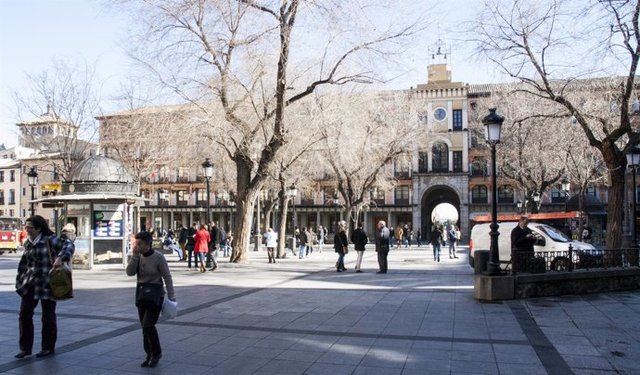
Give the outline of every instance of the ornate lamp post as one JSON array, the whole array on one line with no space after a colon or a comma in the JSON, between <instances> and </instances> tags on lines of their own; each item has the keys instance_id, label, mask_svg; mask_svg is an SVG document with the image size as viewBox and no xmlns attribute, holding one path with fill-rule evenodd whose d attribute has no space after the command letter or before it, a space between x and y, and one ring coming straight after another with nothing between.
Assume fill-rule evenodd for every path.
<instances>
[{"instance_id":1,"label":"ornate lamp post","mask_svg":"<svg viewBox=\"0 0 640 375\"><path fill-rule=\"evenodd\" d=\"M202 164L202 165L206 182L206 195L207 203L206 201L207 217L207 224L211 223L211 218L210 195L210 181L213 175L213 165L208 157Z\"/></svg>"},{"instance_id":2,"label":"ornate lamp post","mask_svg":"<svg viewBox=\"0 0 640 375\"><path fill-rule=\"evenodd\" d=\"M499 232L498 231L499 226L497 222L497 178L496 155L496 145L500 142L501 132L501 127L505 117L496 114L496 108L491 108L488 115L483 118L482 122L485 127L485 137L491 148L492 188L492 209L490 231L491 242L490 247L490 258L487 271L488 275L501 275L499 256L498 241Z\"/></svg>"},{"instance_id":3,"label":"ornate lamp post","mask_svg":"<svg viewBox=\"0 0 640 375\"><path fill-rule=\"evenodd\" d=\"M569 198L570 188L570 183L569 181L565 176L561 182L561 188L564 193L565 199L565 211L566 213L568 209L567 207Z\"/></svg>"},{"instance_id":4,"label":"ornate lamp post","mask_svg":"<svg viewBox=\"0 0 640 375\"><path fill-rule=\"evenodd\" d=\"M286 194L292 201L292 208L293 216L292 220L293 226L292 249L295 252L296 244L295 232L297 225L297 219L296 212L295 199L298 193L297 189L295 185L291 185L287 191L286 190Z\"/></svg>"},{"instance_id":5,"label":"ornate lamp post","mask_svg":"<svg viewBox=\"0 0 640 375\"><path fill-rule=\"evenodd\" d=\"M637 221L636 214L637 199L636 170L637 166L640 165L640 146L637 145L630 148L626 155L627 161L627 165L631 168L632 174L633 199L632 202L632 215L631 215L633 222L631 226L632 231L633 247L637 246L637 234L636 225Z\"/></svg>"},{"instance_id":6,"label":"ornate lamp post","mask_svg":"<svg viewBox=\"0 0 640 375\"><path fill-rule=\"evenodd\" d=\"M35 199L35 186L37 185L38 181L38 174L35 166L32 166L28 173L27 172L29 186L31 187L31 199L30 208L31 216L35 215L35 203L33 202Z\"/></svg>"}]
</instances>

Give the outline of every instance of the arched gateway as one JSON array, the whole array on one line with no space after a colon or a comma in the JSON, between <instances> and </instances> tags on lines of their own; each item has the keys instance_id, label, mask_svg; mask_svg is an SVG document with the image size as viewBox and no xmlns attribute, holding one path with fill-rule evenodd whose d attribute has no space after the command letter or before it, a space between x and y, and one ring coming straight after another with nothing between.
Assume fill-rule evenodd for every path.
<instances>
[{"instance_id":1,"label":"arched gateway","mask_svg":"<svg viewBox=\"0 0 640 375\"><path fill-rule=\"evenodd\" d=\"M427 238L432 229L433 224L432 219L432 213L435 207L442 203L448 203L454 206L458 213L458 217L461 218L461 201L456 191L451 187L444 185L437 185L426 190L422 196L420 208L420 213L421 221L420 225L424 237ZM461 227L460 220L459 218L456 226Z\"/></svg>"}]
</instances>

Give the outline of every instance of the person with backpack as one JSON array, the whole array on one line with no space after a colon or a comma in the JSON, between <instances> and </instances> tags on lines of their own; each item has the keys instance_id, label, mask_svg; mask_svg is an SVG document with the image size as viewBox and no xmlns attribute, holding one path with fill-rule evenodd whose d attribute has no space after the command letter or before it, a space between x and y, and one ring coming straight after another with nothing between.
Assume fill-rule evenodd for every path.
<instances>
[{"instance_id":1,"label":"person with backpack","mask_svg":"<svg viewBox=\"0 0 640 375\"><path fill-rule=\"evenodd\" d=\"M449 246L449 257L450 259L454 258L458 258L456 254L457 235L455 226L449 226L447 232L447 238Z\"/></svg>"},{"instance_id":2,"label":"person with backpack","mask_svg":"<svg viewBox=\"0 0 640 375\"><path fill-rule=\"evenodd\" d=\"M135 235L135 245L132 252L132 256L126 270L127 276L137 276L136 295L135 303L138 311L138 316L142 327L143 337L143 345L146 355L145 360L141 363L141 367L156 367L162 355L162 351L156 325L162 309L165 292L163 282L169 299L174 302L176 301L172 278L166 259L161 253L153 250L151 233L141 232Z\"/></svg>"},{"instance_id":3,"label":"person with backpack","mask_svg":"<svg viewBox=\"0 0 640 375\"><path fill-rule=\"evenodd\" d=\"M73 256L75 249L73 242L63 236L57 238L49 227L46 220L40 215L34 215L26 220L25 228L27 235L24 245L24 251L19 263L16 279L16 291L21 297L19 317L19 353L15 355L15 358L21 359L31 355L34 341L34 332L33 317L36 306L40 303L42 308L42 331L41 350L35 357L46 357L54 354L57 338L56 301L53 295L49 281L51 270L62 267L63 263L70 262Z\"/></svg>"}]
</instances>

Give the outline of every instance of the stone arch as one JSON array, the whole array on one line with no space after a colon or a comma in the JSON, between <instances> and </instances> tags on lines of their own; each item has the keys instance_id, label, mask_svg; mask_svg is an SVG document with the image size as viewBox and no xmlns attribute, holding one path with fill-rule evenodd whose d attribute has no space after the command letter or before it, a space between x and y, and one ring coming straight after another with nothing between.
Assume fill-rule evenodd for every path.
<instances>
[{"instance_id":1,"label":"stone arch","mask_svg":"<svg viewBox=\"0 0 640 375\"><path fill-rule=\"evenodd\" d=\"M433 209L440 203L450 203L457 209L459 218L456 224L460 229L460 221L462 217L461 206L461 200L459 192L457 192L455 188L445 185L435 185L426 190L422 195L421 204L421 229L424 237L427 238L432 228L433 223L431 217Z\"/></svg>"}]
</instances>

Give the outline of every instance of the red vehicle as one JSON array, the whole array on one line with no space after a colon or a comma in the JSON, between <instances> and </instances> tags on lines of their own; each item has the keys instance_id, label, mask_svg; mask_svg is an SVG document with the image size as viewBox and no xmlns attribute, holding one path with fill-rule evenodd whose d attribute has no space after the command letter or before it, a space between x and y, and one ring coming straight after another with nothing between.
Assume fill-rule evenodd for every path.
<instances>
[{"instance_id":1,"label":"red vehicle","mask_svg":"<svg viewBox=\"0 0 640 375\"><path fill-rule=\"evenodd\" d=\"M22 223L20 219L14 218L0 217L0 255L6 251L15 253L20 249L22 242L25 238L25 234L23 230L21 230Z\"/></svg>"}]
</instances>

